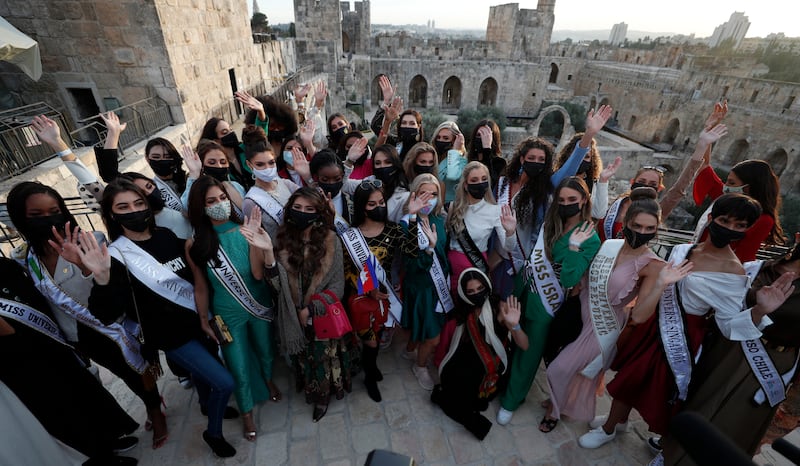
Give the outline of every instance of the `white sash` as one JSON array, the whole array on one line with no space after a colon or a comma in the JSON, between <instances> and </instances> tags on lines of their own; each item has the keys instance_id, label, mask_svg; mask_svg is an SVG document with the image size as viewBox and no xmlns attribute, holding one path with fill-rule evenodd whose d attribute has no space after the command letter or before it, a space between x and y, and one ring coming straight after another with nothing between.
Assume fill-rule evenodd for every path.
<instances>
[{"instance_id":1,"label":"white sash","mask_svg":"<svg viewBox=\"0 0 800 466\"><path fill-rule=\"evenodd\" d=\"M125 236L121 236L111 244L108 249L111 256L122 262L135 277L146 286L165 299L197 313L194 297L194 286L157 261L149 254Z\"/></svg>"},{"instance_id":2,"label":"white sash","mask_svg":"<svg viewBox=\"0 0 800 466\"><path fill-rule=\"evenodd\" d=\"M220 267L215 267L209 262L209 268L229 293L246 310L255 317L263 320L272 321L274 316L273 308L264 306L257 301L245 285L243 279L221 247L218 250L217 258L220 262Z\"/></svg>"},{"instance_id":3,"label":"white sash","mask_svg":"<svg viewBox=\"0 0 800 466\"><path fill-rule=\"evenodd\" d=\"M370 256L374 257L364 237L358 228L353 227L345 231L341 237L343 243L348 251L357 271L363 270L367 261ZM392 284L388 281L387 274L377 259L375 259L375 272L379 281L386 289L389 296L390 306L387 327L393 327L395 322L400 322L403 310L401 302L395 293Z\"/></svg>"},{"instance_id":4,"label":"white sash","mask_svg":"<svg viewBox=\"0 0 800 466\"><path fill-rule=\"evenodd\" d=\"M621 197L614 202L609 208L607 212L603 225L603 229L606 240L614 238L613 231L613 226L616 221L616 218L623 202L628 197Z\"/></svg>"},{"instance_id":5,"label":"white sash","mask_svg":"<svg viewBox=\"0 0 800 466\"><path fill-rule=\"evenodd\" d=\"M350 227L349 223L345 219L339 215L335 215L334 222L335 229L337 234L341 237Z\"/></svg>"},{"instance_id":6,"label":"white sash","mask_svg":"<svg viewBox=\"0 0 800 466\"><path fill-rule=\"evenodd\" d=\"M143 374L148 365L140 353L140 343L136 335L139 330L138 325L132 322L126 322L132 329L126 328L122 323L116 322L106 325L102 324L98 319L94 317L86 307L67 294L62 288L55 284L45 269L41 267L33 253L29 251L27 262L28 269L36 287L46 298L63 312L83 324L102 334L113 341L119 348L127 364L138 373Z\"/></svg>"},{"instance_id":7,"label":"white sash","mask_svg":"<svg viewBox=\"0 0 800 466\"><path fill-rule=\"evenodd\" d=\"M676 294L676 283L668 285L660 300L659 325L662 342L666 357L674 376L678 391L678 397L681 401L686 399L692 368L692 363L684 328L682 312L679 307ZM691 245L680 245L673 248L670 263L679 264L685 259Z\"/></svg>"},{"instance_id":8,"label":"white sash","mask_svg":"<svg viewBox=\"0 0 800 466\"><path fill-rule=\"evenodd\" d=\"M698 220L693 237L693 243L699 243L700 239L708 224L708 217L713 207L714 203L712 202L707 209L703 213Z\"/></svg>"},{"instance_id":9,"label":"white sash","mask_svg":"<svg viewBox=\"0 0 800 466\"><path fill-rule=\"evenodd\" d=\"M278 225L282 225L284 215L283 206L271 195L264 190L255 186L254 185L247 193L245 197L251 199L273 219Z\"/></svg>"},{"instance_id":10,"label":"white sash","mask_svg":"<svg viewBox=\"0 0 800 466\"><path fill-rule=\"evenodd\" d=\"M544 247L544 226L541 227L536 243L527 262L526 269L526 279L530 287L530 291L539 295L541 302L548 314L553 316L560 306L564 299L564 290L561 285L553 267L546 255Z\"/></svg>"},{"instance_id":11,"label":"white sash","mask_svg":"<svg viewBox=\"0 0 800 466\"><path fill-rule=\"evenodd\" d=\"M66 346L71 347L62 334L57 324L50 319L47 315L24 304L16 301L0 298L0 316L14 320Z\"/></svg>"},{"instance_id":12,"label":"white sash","mask_svg":"<svg viewBox=\"0 0 800 466\"><path fill-rule=\"evenodd\" d=\"M157 175L153 179L156 186L159 189L161 196L165 203L166 207L170 208L179 212L183 212L185 210L179 196L172 188L169 184L160 179Z\"/></svg>"},{"instance_id":13,"label":"white sash","mask_svg":"<svg viewBox=\"0 0 800 466\"><path fill-rule=\"evenodd\" d=\"M621 330L614 311L609 300L608 291L608 284L618 255L624 244L624 240L614 239L608 239L603 244L593 261L589 270L589 304L590 314L601 353L581 371L582 375L588 378L595 378L601 370L609 366L615 350L615 345Z\"/></svg>"},{"instance_id":14,"label":"white sash","mask_svg":"<svg viewBox=\"0 0 800 466\"><path fill-rule=\"evenodd\" d=\"M498 181L498 187L497 204L501 206L505 205L509 205L510 184L511 184L507 177L501 176Z\"/></svg>"},{"instance_id":15,"label":"white sash","mask_svg":"<svg viewBox=\"0 0 800 466\"><path fill-rule=\"evenodd\" d=\"M437 292L438 300L436 307L436 312L441 313L447 313L455 307L449 291L449 277L445 274L435 251L432 255L433 263L430 269L429 273ZM417 224L418 236L418 245L421 253L430 246L430 241L419 226ZM431 228L435 228L435 224L431 223Z\"/></svg>"}]
</instances>

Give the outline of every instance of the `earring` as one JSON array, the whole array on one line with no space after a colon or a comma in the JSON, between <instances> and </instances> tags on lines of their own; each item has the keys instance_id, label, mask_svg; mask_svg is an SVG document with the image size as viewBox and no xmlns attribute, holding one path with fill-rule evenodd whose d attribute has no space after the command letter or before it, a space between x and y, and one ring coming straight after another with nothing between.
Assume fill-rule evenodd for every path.
<instances>
[{"instance_id":1,"label":"earring","mask_svg":"<svg viewBox=\"0 0 800 466\"><path fill-rule=\"evenodd\" d=\"M251 176L252 180L256 180L257 179L255 173L251 173Z\"/></svg>"}]
</instances>

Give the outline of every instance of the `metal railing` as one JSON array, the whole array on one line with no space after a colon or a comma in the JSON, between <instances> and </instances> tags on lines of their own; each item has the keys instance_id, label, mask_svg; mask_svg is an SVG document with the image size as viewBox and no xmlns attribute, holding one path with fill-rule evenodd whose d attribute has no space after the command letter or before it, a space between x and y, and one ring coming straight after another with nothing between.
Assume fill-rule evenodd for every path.
<instances>
[{"instance_id":1,"label":"metal railing","mask_svg":"<svg viewBox=\"0 0 800 466\"><path fill-rule=\"evenodd\" d=\"M59 127L61 133L68 144L73 142L67 130L68 126L63 115L47 104L41 102L0 112L0 181L16 175L54 156L52 149L41 141L30 127L33 117L37 115L45 115L55 121Z\"/></svg>"},{"instance_id":2,"label":"metal railing","mask_svg":"<svg viewBox=\"0 0 800 466\"><path fill-rule=\"evenodd\" d=\"M106 231L99 212L92 208L88 207L82 198L78 197L71 197L63 199L69 211L75 218L82 230L91 231ZM12 223L9 217L6 204L2 203L0 206L0 257L9 257L11 250L18 246L22 245L24 241Z\"/></svg>"},{"instance_id":3,"label":"metal railing","mask_svg":"<svg viewBox=\"0 0 800 466\"><path fill-rule=\"evenodd\" d=\"M122 123L127 123L127 127L121 134L119 144L121 151L151 137L155 133L168 126L175 125L169 107L164 100L159 97L151 97L117 108L110 108L119 118ZM82 126L70 132L76 144L85 146L100 145L105 141L107 130L99 114L78 121Z\"/></svg>"}]
</instances>

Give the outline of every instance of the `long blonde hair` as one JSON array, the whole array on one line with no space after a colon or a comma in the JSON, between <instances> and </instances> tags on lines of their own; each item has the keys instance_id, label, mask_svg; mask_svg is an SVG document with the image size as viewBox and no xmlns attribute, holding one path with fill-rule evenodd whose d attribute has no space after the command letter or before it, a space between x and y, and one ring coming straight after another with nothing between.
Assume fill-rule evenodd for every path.
<instances>
[{"instance_id":1,"label":"long blonde hair","mask_svg":"<svg viewBox=\"0 0 800 466\"><path fill-rule=\"evenodd\" d=\"M440 181L432 174L425 173L417 176L411 184L409 189L410 193L418 194L417 192L423 184L431 184L436 186L437 192L437 203L429 215L436 216L440 215L443 209L444 198L443 195ZM403 208L404 213L408 213L408 203L411 197L409 196Z\"/></svg>"},{"instance_id":2,"label":"long blonde hair","mask_svg":"<svg viewBox=\"0 0 800 466\"><path fill-rule=\"evenodd\" d=\"M465 229L464 216L469 206L468 194L466 188L468 176L473 170L482 169L490 180L490 175L488 167L482 163L477 161L471 161L465 166L456 188L456 196L448 213L446 225L449 233L454 234L459 234ZM496 204L491 188L487 190L483 200L491 204Z\"/></svg>"},{"instance_id":3,"label":"long blonde hair","mask_svg":"<svg viewBox=\"0 0 800 466\"><path fill-rule=\"evenodd\" d=\"M427 153L432 153L434 163L432 167L432 173L435 177L439 177L438 170L438 163L436 151L433 146L425 142L420 142L413 145L406 155L405 159L403 161L403 168L407 179L410 183L418 176L414 170L417 158L420 154Z\"/></svg>"},{"instance_id":4,"label":"long blonde hair","mask_svg":"<svg viewBox=\"0 0 800 466\"><path fill-rule=\"evenodd\" d=\"M549 260L553 260L552 251L556 242L565 233L564 228L564 220L560 219L558 197L562 188L570 188L577 191L582 195L585 202L580 212L581 222L591 222L591 196L589 192L587 184L581 178L573 176L563 179L555 188L553 200L550 205L545 215L544 228L544 235L545 252Z\"/></svg>"}]
</instances>

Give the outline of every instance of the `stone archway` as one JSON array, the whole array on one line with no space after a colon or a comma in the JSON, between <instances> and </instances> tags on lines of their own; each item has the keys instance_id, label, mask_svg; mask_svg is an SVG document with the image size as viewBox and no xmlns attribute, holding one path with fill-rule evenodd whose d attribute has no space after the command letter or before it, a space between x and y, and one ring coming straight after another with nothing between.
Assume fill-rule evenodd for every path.
<instances>
[{"instance_id":1,"label":"stone archway","mask_svg":"<svg viewBox=\"0 0 800 466\"><path fill-rule=\"evenodd\" d=\"M764 160L769 163L776 175L776 176L780 177L785 170L788 163L788 155L785 149L779 148L770 152Z\"/></svg>"},{"instance_id":2,"label":"stone archway","mask_svg":"<svg viewBox=\"0 0 800 466\"><path fill-rule=\"evenodd\" d=\"M742 161L747 160L750 144L746 139L737 139L729 147L724 160L728 164L732 166Z\"/></svg>"},{"instance_id":3,"label":"stone archway","mask_svg":"<svg viewBox=\"0 0 800 466\"><path fill-rule=\"evenodd\" d=\"M409 87L408 107L427 108L427 90L428 84L426 79L421 75L415 75L410 82Z\"/></svg>"},{"instance_id":4,"label":"stone archway","mask_svg":"<svg viewBox=\"0 0 800 466\"><path fill-rule=\"evenodd\" d=\"M609 98L607 97L603 97L600 101L599 105L596 109L605 105L611 106L611 102Z\"/></svg>"},{"instance_id":5,"label":"stone archway","mask_svg":"<svg viewBox=\"0 0 800 466\"><path fill-rule=\"evenodd\" d=\"M370 88L370 96L371 102L373 106L378 106L382 101L383 97L381 88L379 82L379 78L384 74L378 74L373 78Z\"/></svg>"},{"instance_id":6,"label":"stone archway","mask_svg":"<svg viewBox=\"0 0 800 466\"><path fill-rule=\"evenodd\" d=\"M551 63L551 70L548 83L552 83L553 84L557 83L559 71L559 67L554 63Z\"/></svg>"},{"instance_id":7,"label":"stone archway","mask_svg":"<svg viewBox=\"0 0 800 466\"><path fill-rule=\"evenodd\" d=\"M553 112L557 112L560 113L563 119L563 129L559 141L557 149L559 149L568 143L568 142L576 132L571 122L569 114L565 108L559 105L551 105L541 110L541 111L529 128L529 133L534 137L538 137L541 124L544 118L549 114Z\"/></svg>"},{"instance_id":8,"label":"stone archway","mask_svg":"<svg viewBox=\"0 0 800 466\"><path fill-rule=\"evenodd\" d=\"M680 121L676 118L674 118L669 121L662 137L662 142L669 144L674 145L680 128Z\"/></svg>"},{"instance_id":9,"label":"stone archway","mask_svg":"<svg viewBox=\"0 0 800 466\"><path fill-rule=\"evenodd\" d=\"M459 78L455 76L450 76L445 82L443 88L441 108L447 110L456 110L460 109L461 103L462 84Z\"/></svg>"},{"instance_id":10,"label":"stone archway","mask_svg":"<svg viewBox=\"0 0 800 466\"><path fill-rule=\"evenodd\" d=\"M479 105L486 106L494 106L496 102L498 90L498 86L497 82L494 78L490 77L484 80L481 84L479 88L479 95L478 99Z\"/></svg>"}]
</instances>

